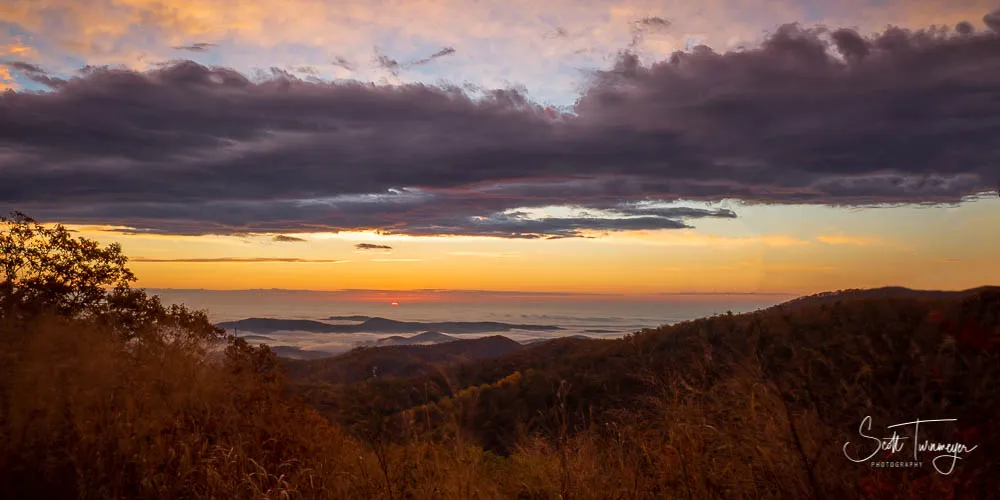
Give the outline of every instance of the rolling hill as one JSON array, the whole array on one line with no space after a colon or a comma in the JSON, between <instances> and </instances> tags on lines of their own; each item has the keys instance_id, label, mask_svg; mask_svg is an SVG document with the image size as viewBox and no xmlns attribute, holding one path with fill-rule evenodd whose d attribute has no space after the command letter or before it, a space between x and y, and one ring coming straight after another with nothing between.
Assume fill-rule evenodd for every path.
<instances>
[{"instance_id":1,"label":"rolling hill","mask_svg":"<svg viewBox=\"0 0 1000 500\"><path fill-rule=\"evenodd\" d=\"M314 333L381 333L392 334L415 333L427 331L435 331L450 334L468 334L502 332L514 330L537 331L558 331L560 327L553 325L516 324L497 322L418 322L398 321L384 318L359 316L352 319L367 318L356 324L333 324L310 320L263 318L251 318L235 321L221 322L216 325L227 330L245 331L264 334L280 331L302 331Z\"/></svg>"},{"instance_id":2,"label":"rolling hill","mask_svg":"<svg viewBox=\"0 0 1000 500\"><path fill-rule=\"evenodd\" d=\"M990 289L985 287L961 291L919 290L902 287L893 287L889 286L871 289L850 289L820 293L799 297L773 307L783 309L789 309L807 305L815 305L863 299L900 299L904 298L926 300L954 299Z\"/></svg>"},{"instance_id":3,"label":"rolling hill","mask_svg":"<svg viewBox=\"0 0 1000 500\"><path fill-rule=\"evenodd\" d=\"M460 339L438 332L429 331L409 337L397 336L387 337L376 341L375 345L381 347L399 345L418 345L437 344L456 341Z\"/></svg>"},{"instance_id":4,"label":"rolling hill","mask_svg":"<svg viewBox=\"0 0 1000 500\"><path fill-rule=\"evenodd\" d=\"M656 471L671 467L672 453L636 452L641 443L664 443L684 453L709 476L715 477L720 463L732 464L737 454L759 467L787 467L814 474L796 495L857 498L856 485L868 470L844 459L840 446L857 436L857 427L866 416L885 424L944 415L960 419L959 434L975 437L982 451L962 461L961 477L972 478L992 474L994 453L1000 452L1000 400L995 393L1000 380L1000 288L984 288L936 297L894 289L871 294L851 292L740 315L721 315L643 331L615 340L563 338L532 345L495 358L436 367L436 371L400 370L392 380L369 379L365 384L350 383L351 377L339 372L336 385L298 378L303 396L329 417L347 426L370 421L373 410L393 422L385 432L414 432L447 440L459 435L504 456L517 452L532 435L578 444L566 446L608 446L604 429L616 429L617 440L626 435L635 448L623 453L638 454ZM936 482L933 471L918 470L911 477ZM367 366L362 363L350 369L361 372ZM768 488L764 480L753 487Z\"/></svg>"},{"instance_id":5,"label":"rolling hill","mask_svg":"<svg viewBox=\"0 0 1000 500\"><path fill-rule=\"evenodd\" d=\"M504 336L491 336L482 338L457 340L430 345L398 345L378 347L361 347L340 355L323 359L286 362L291 379L302 382L345 383L376 379L428 376L438 372L442 366L495 358L521 350L524 346Z\"/></svg>"}]
</instances>

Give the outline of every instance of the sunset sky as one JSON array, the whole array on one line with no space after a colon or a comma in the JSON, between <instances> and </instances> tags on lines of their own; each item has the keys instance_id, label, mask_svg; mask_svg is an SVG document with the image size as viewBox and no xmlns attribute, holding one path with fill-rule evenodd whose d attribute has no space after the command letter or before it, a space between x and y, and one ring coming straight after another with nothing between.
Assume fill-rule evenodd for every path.
<instances>
[{"instance_id":1,"label":"sunset sky","mask_svg":"<svg viewBox=\"0 0 1000 500\"><path fill-rule=\"evenodd\" d=\"M930 289L961 289L1000 282L1000 14L996 0L547 1L101 0L7 0L0 4L0 117L0 211L20 210L42 221L65 223L85 236L123 245L142 286L153 288L467 290L655 295L687 292L792 293L893 285Z\"/></svg>"}]
</instances>

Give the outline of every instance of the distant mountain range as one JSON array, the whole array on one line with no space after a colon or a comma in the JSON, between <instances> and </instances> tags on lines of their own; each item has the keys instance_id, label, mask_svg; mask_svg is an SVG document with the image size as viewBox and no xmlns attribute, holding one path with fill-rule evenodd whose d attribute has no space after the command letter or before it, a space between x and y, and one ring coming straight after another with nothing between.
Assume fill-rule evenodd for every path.
<instances>
[{"instance_id":1,"label":"distant mountain range","mask_svg":"<svg viewBox=\"0 0 1000 500\"><path fill-rule=\"evenodd\" d=\"M957 291L916 290L904 287L890 286L872 289L853 289L825 292L799 297L772 307L778 309L796 308L801 306L826 304L840 302L867 299L910 299L931 300L954 299L989 290L996 287L981 287L969 290Z\"/></svg>"},{"instance_id":2,"label":"distant mountain range","mask_svg":"<svg viewBox=\"0 0 1000 500\"><path fill-rule=\"evenodd\" d=\"M552 331L561 330L560 326L550 325L518 324L495 322L417 322L399 321L378 317L354 316L328 318L332 320L362 321L356 324L332 324L319 321L269 318L249 318L241 320L217 323L217 326L229 330L246 331L265 334L280 331L302 331L314 333L382 333L395 334L434 331L452 334L467 334L501 332L516 330L539 331Z\"/></svg>"},{"instance_id":3,"label":"distant mountain range","mask_svg":"<svg viewBox=\"0 0 1000 500\"><path fill-rule=\"evenodd\" d=\"M249 335L240 335L240 337L248 341L261 343L272 342L275 340L274 338L262 335L256 335L253 334Z\"/></svg>"},{"instance_id":4,"label":"distant mountain range","mask_svg":"<svg viewBox=\"0 0 1000 500\"><path fill-rule=\"evenodd\" d=\"M281 358L297 360L328 358L335 354L332 353L321 351L308 350L293 346L271 346L271 350Z\"/></svg>"},{"instance_id":5,"label":"distant mountain range","mask_svg":"<svg viewBox=\"0 0 1000 500\"><path fill-rule=\"evenodd\" d=\"M588 339L589 337L579 335L551 338L534 339L518 342L500 335L488 337L489 342L476 342L482 339L461 339L434 331L429 331L408 337L396 335L384 338L356 349L384 348L383 353L395 347L410 347L417 348L452 343L456 344L443 350L447 363L472 359L486 359L512 352L511 345L516 344L531 346L560 339ZM286 360L312 360L347 355L341 352L333 352L304 349L296 346L282 345L271 345L271 350ZM251 334L240 337L255 343L269 344L277 339L270 337ZM425 357L435 358L435 351L424 351Z\"/></svg>"},{"instance_id":6,"label":"distant mountain range","mask_svg":"<svg viewBox=\"0 0 1000 500\"><path fill-rule=\"evenodd\" d=\"M409 337L395 335L381 339L375 342L376 347L380 347L400 345L424 345L445 343L459 340L457 338L434 331L428 331L417 335Z\"/></svg>"},{"instance_id":7,"label":"distant mountain range","mask_svg":"<svg viewBox=\"0 0 1000 500\"><path fill-rule=\"evenodd\" d=\"M562 339L590 339L592 338L584 335L570 335L572 336L567 336L551 338L543 338L527 340L521 342L522 345L537 345L542 343L549 342Z\"/></svg>"}]
</instances>

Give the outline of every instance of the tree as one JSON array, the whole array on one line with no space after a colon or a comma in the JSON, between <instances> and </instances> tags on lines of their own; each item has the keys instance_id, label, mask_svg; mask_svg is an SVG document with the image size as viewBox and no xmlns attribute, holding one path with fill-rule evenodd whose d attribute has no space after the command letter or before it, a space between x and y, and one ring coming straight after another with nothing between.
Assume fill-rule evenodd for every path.
<instances>
[{"instance_id":1,"label":"tree","mask_svg":"<svg viewBox=\"0 0 1000 500\"><path fill-rule=\"evenodd\" d=\"M157 298L129 285L137 279L126 265L128 260L117 242L103 247L96 241L81 237L75 237L64 225L46 226L19 212L13 212L10 217L0 217L0 318L21 319L43 313L52 313L65 317L99 322L112 328L126 340L141 337L160 340L182 337L197 339L220 339L225 332L210 323L205 313L176 305L164 306Z\"/></svg>"},{"instance_id":2,"label":"tree","mask_svg":"<svg viewBox=\"0 0 1000 500\"><path fill-rule=\"evenodd\" d=\"M84 238L74 238L69 230L61 225L47 227L19 212L14 212L11 217L0 217L0 294L6 311L16 306L47 309L66 316L76 316L99 306L106 298L108 289L126 289L136 276L125 266L127 260L117 243L103 248L95 241Z\"/></svg>"}]
</instances>

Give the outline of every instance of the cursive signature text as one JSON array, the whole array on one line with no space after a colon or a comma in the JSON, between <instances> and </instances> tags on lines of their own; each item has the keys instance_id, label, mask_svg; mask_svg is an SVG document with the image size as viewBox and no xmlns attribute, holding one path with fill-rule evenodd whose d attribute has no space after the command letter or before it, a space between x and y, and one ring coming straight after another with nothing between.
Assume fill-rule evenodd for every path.
<instances>
[{"instance_id":1,"label":"cursive signature text","mask_svg":"<svg viewBox=\"0 0 1000 500\"><path fill-rule=\"evenodd\" d=\"M895 429L903 429L912 427L913 433L913 462L920 462L921 453L935 453L930 462L937 472L943 475L949 475L953 472L958 460L962 460L962 456L976 449L978 445L970 446L961 442L942 443L928 440L920 441L920 428L922 424L926 424L957 421L957 419L944 419L916 420L887 426L886 429L893 429L891 436L885 437L878 437L870 435L872 424L872 416L866 416L862 421L858 431L861 437L869 440L871 451L870 455L853 457L848 451L851 441L846 442L843 447L844 456L856 463L870 461L880 452L887 452L892 455L903 451L908 444L909 436L902 436Z\"/></svg>"}]
</instances>

